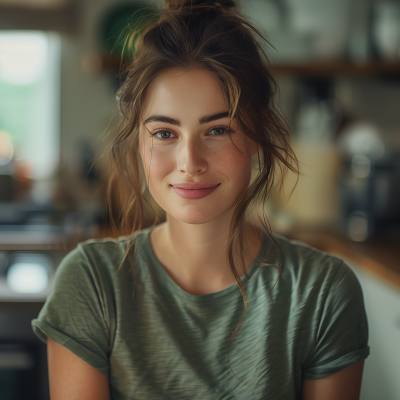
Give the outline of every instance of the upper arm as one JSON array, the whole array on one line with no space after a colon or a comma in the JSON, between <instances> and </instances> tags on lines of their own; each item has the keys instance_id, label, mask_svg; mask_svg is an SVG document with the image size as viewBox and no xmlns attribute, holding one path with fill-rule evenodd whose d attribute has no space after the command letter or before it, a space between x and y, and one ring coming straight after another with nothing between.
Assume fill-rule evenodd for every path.
<instances>
[{"instance_id":1,"label":"upper arm","mask_svg":"<svg viewBox=\"0 0 400 400\"><path fill-rule=\"evenodd\" d=\"M303 386L303 400L318 400L322 399L327 400L358 400L359 398L364 360L362 360L345 368L329 376L323 378L312 380L305 380Z\"/></svg>"},{"instance_id":2,"label":"upper arm","mask_svg":"<svg viewBox=\"0 0 400 400\"><path fill-rule=\"evenodd\" d=\"M110 400L109 387L108 378L95 368L90 365L69 350L53 341L53 339L47 338L48 360L48 365L51 400Z\"/></svg>"}]
</instances>

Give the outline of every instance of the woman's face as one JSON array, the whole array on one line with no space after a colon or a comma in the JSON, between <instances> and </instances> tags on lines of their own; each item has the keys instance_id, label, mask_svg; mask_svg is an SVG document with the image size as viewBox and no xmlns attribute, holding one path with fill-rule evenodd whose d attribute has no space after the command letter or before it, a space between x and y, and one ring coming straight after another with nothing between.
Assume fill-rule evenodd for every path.
<instances>
[{"instance_id":1,"label":"woman's face","mask_svg":"<svg viewBox=\"0 0 400 400\"><path fill-rule=\"evenodd\" d=\"M209 222L221 217L233 209L238 195L248 188L251 174L251 157L256 151L257 147L240 129L235 119L231 122L229 135L229 125L228 110L219 81L212 73L201 69L182 70L174 69L161 74L152 82L147 91L142 111L142 123L139 136L139 147L150 192L155 200L170 216L185 223L198 224Z\"/></svg>"}]
</instances>

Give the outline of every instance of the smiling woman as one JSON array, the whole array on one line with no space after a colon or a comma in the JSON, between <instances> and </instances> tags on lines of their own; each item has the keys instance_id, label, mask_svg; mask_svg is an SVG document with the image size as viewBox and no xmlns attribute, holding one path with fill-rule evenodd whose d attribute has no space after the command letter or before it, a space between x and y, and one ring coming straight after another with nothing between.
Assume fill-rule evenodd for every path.
<instances>
[{"instance_id":1,"label":"smiling woman","mask_svg":"<svg viewBox=\"0 0 400 400\"><path fill-rule=\"evenodd\" d=\"M64 259L57 272L53 292L33 325L35 333L48 344L52 399L132 399L195 399L354 400L358 398L364 359L368 356L368 333L361 290L355 275L340 259L271 233L263 204L275 185L274 181L288 169L298 173L298 162L290 146L286 125L274 106L275 84L267 69L254 36L258 32L236 12L234 1L169 0L156 22L152 22L137 44L135 59L127 67L119 94L122 122L112 149L114 167L109 186L110 200L117 190L121 213L114 222L129 235L117 239L93 240L81 244ZM165 212L165 223L143 229L144 206L149 194Z\"/></svg>"},{"instance_id":2,"label":"smiling woman","mask_svg":"<svg viewBox=\"0 0 400 400\"><path fill-rule=\"evenodd\" d=\"M140 127L139 140L139 147L150 192L154 199L166 213L169 225L180 222L192 224L211 223L215 226L223 224L229 228L235 204L240 196L249 187L252 165L251 157L257 153L257 147L244 133L235 119L230 119L220 83L211 72L201 69L180 70L173 69L155 78L148 88L142 114L145 121ZM201 199L205 201L187 201Z\"/></svg>"}]
</instances>

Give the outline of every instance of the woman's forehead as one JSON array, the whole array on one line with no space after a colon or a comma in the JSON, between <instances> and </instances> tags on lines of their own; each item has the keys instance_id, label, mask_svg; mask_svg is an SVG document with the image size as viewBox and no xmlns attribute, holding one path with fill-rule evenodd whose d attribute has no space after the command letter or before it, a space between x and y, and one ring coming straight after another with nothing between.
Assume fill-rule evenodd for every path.
<instances>
[{"instance_id":1,"label":"woman's forehead","mask_svg":"<svg viewBox=\"0 0 400 400\"><path fill-rule=\"evenodd\" d=\"M212 72L202 69L173 69L162 73L153 80L147 89L143 103L142 114L145 120L152 114L166 114L169 116L187 116L187 113L198 115L203 114L208 114L216 111L220 112L228 110L220 81Z\"/></svg>"}]
</instances>

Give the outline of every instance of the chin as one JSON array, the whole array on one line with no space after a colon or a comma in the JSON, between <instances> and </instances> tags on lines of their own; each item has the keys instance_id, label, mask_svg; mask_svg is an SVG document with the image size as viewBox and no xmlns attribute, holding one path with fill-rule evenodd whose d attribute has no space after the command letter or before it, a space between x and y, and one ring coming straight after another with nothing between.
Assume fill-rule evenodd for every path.
<instances>
[{"instance_id":1,"label":"chin","mask_svg":"<svg viewBox=\"0 0 400 400\"><path fill-rule=\"evenodd\" d=\"M198 225L207 223L212 221L216 218L210 217L208 217L208 218L203 215L199 216L176 216L172 215L173 218L183 223L189 224L192 225Z\"/></svg>"},{"instance_id":2,"label":"chin","mask_svg":"<svg viewBox=\"0 0 400 400\"><path fill-rule=\"evenodd\" d=\"M203 219L189 220L182 220L181 222L191 225L200 225L208 223L212 221L213 219L208 220L204 220L204 217Z\"/></svg>"},{"instance_id":3,"label":"chin","mask_svg":"<svg viewBox=\"0 0 400 400\"><path fill-rule=\"evenodd\" d=\"M214 211L209 210L205 211L205 210L201 208L197 210L182 210L178 213L174 212L175 213L168 213L171 217L183 223L195 225L205 224L220 219L226 212L219 210L212 210Z\"/></svg>"}]
</instances>

